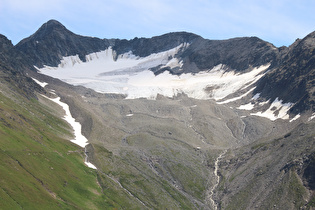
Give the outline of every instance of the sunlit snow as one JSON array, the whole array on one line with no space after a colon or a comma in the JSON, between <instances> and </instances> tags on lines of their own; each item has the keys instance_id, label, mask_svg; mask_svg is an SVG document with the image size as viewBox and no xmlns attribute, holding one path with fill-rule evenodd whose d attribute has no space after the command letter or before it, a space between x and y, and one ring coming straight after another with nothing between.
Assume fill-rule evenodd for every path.
<instances>
[{"instance_id":1,"label":"sunlit snow","mask_svg":"<svg viewBox=\"0 0 315 210\"><path fill-rule=\"evenodd\" d=\"M89 144L88 141L85 136L82 135L81 130L81 125L80 123L75 121L70 112L69 107L66 103L60 101L60 97L52 98L46 97L45 95L41 95L44 97L56 103L62 107L64 109L65 113L64 120L66 120L72 127L74 131L75 139L74 139L70 141L78 145L83 148L84 148ZM96 166L89 162L88 163L88 158L86 153L85 163L87 166L93 169L97 169ZM37 81L39 82L38 79Z\"/></svg>"},{"instance_id":2,"label":"sunlit snow","mask_svg":"<svg viewBox=\"0 0 315 210\"><path fill-rule=\"evenodd\" d=\"M252 100L256 100L260 97L260 93L255 94L252 98Z\"/></svg>"},{"instance_id":3,"label":"sunlit snow","mask_svg":"<svg viewBox=\"0 0 315 210\"><path fill-rule=\"evenodd\" d=\"M85 160L85 163L88 167L93 169L97 169L97 167L91 163L90 162L86 162Z\"/></svg>"},{"instance_id":4,"label":"sunlit snow","mask_svg":"<svg viewBox=\"0 0 315 210\"><path fill-rule=\"evenodd\" d=\"M34 81L42 87L46 87L45 86L49 84L45 82L40 82L40 81L34 78L32 78Z\"/></svg>"},{"instance_id":5,"label":"sunlit snow","mask_svg":"<svg viewBox=\"0 0 315 210\"><path fill-rule=\"evenodd\" d=\"M173 75L166 71L162 74L156 75L149 69L157 66L182 69L183 62L175 57L179 50L188 46L188 44L182 44L177 47L167 51L150 55L146 57L138 57L129 52L116 57L116 52L109 48L107 50L90 54L86 56L86 62L82 62L78 56L74 56L64 57L58 67L50 67L46 66L39 71L42 73L60 79L70 84L77 85L81 85L102 93L117 93L127 95L127 99L143 98L154 99L159 94L169 97L172 97L180 93L184 93L193 98L202 99L212 99L219 100L236 91L247 86L261 77L263 73L270 65L267 65L256 68L249 72L241 74L231 71L227 73L224 69L224 65L219 65L208 71L205 71L195 74L190 73L178 75Z\"/></svg>"},{"instance_id":6,"label":"sunlit snow","mask_svg":"<svg viewBox=\"0 0 315 210\"><path fill-rule=\"evenodd\" d=\"M315 117L315 113L313 113L311 117L309 117L308 121L310 121L314 119Z\"/></svg>"},{"instance_id":7,"label":"sunlit snow","mask_svg":"<svg viewBox=\"0 0 315 210\"><path fill-rule=\"evenodd\" d=\"M248 104L242 105L237 108L237 109L244 110L252 110L254 108L255 104L249 103Z\"/></svg>"},{"instance_id":8,"label":"sunlit snow","mask_svg":"<svg viewBox=\"0 0 315 210\"><path fill-rule=\"evenodd\" d=\"M287 113L292 106L294 104L290 103L282 103L282 100L280 100L277 98L276 98L267 110L263 112L251 113L251 115L257 115L255 116L265 117L273 121L279 119L289 119L289 115Z\"/></svg>"},{"instance_id":9,"label":"sunlit snow","mask_svg":"<svg viewBox=\"0 0 315 210\"><path fill-rule=\"evenodd\" d=\"M298 119L298 117L299 119L301 115L299 114L298 114L288 122L292 122Z\"/></svg>"},{"instance_id":10,"label":"sunlit snow","mask_svg":"<svg viewBox=\"0 0 315 210\"><path fill-rule=\"evenodd\" d=\"M240 96L234 98L219 102L216 103L220 104L224 104L232 102L240 99L246 96L255 89L255 87L251 89L245 93Z\"/></svg>"},{"instance_id":11,"label":"sunlit snow","mask_svg":"<svg viewBox=\"0 0 315 210\"><path fill-rule=\"evenodd\" d=\"M74 139L70 141L78 145L83 148L88 144L88 141L85 136L82 135L81 130L81 125L80 123L75 121L70 112L69 107L67 104L60 101L60 97L53 98L49 98L45 96L43 96L54 102L58 104L64 109L65 113L64 120L65 120L71 125L74 130L74 133L75 139Z\"/></svg>"}]
</instances>

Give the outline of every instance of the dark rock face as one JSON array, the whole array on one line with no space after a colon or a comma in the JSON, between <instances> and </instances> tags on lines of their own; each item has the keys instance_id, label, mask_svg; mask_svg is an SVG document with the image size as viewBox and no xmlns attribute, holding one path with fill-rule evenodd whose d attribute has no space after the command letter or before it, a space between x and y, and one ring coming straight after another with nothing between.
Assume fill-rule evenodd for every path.
<instances>
[{"instance_id":1,"label":"dark rock face","mask_svg":"<svg viewBox=\"0 0 315 210\"><path fill-rule=\"evenodd\" d=\"M251 67L255 67L269 63L275 64L276 59L278 55L278 49L271 44L260 39L256 37L246 37L244 38L237 38L226 40L208 40L200 39L189 46L189 47L182 55L186 62L195 63L199 69L204 70L210 69L217 65L222 64L226 65L229 68L234 70L243 71ZM189 71L189 68L184 70Z\"/></svg>"},{"instance_id":2,"label":"dark rock face","mask_svg":"<svg viewBox=\"0 0 315 210\"><path fill-rule=\"evenodd\" d=\"M19 51L15 49L10 40L9 40L4 36L0 34L0 81L8 84L8 87L15 91L20 93L28 98L32 98L36 97L34 92L45 92L42 88L30 78L26 76L26 71L30 70L34 70L34 68L28 61L28 57Z\"/></svg>"},{"instance_id":3,"label":"dark rock face","mask_svg":"<svg viewBox=\"0 0 315 210\"><path fill-rule=\"evenodd\" d=\"M33 64L38 67L43 67L43 65L54 66L58 66L62 57L67 56L78 55L82 61L85 61L85 55L107 49L110 45L116 51L117 55L132 51L136 56L144 57L154 53L165 51L173 48L183 43L190 43L194 40L200 38L200 37L194 34L184 32L172 33L167 34L150 38L135 38L131 40L107 39L102 39L77 35L68 30L68 29L56 20L51 20L41 26L34 34L18 43L15 47L26 54L30 55Z\"/></svg>"},{"instance_id":4,"label":"dark rock face","mask_svg":"<svg viewBox=\"0 0 315 210\"><path fill-rule=\"evenodd\" d=\"M36 33L29 37L23 40L16 45L17 49L29 55L34 65L38 67L43 67L43 65L56 66L59 64L62 57L67 56L77 55L78 54L81 60L85 61L85 55L95 52L99 51L104 50L109 47L109 41L96 38L88 37L77 35L68 30L68 29L56 20L51 20L41 26Z\"/></svg>"},{"instance_id":5,"label":"dark rock face","mask_svg":"<svg viewBox=\"0 0 315 210\"><path fill-rule=\"evenodd\" d=\"M142 57L144 57L154 53L162 52L176 47L183 43L189 43L189 44L197 40L202 39L200 36L191 33L183 32L178 32L174 33L170 33L150 38L135 38L132 40L116 40L115 45L113 48L117 53L118 55L126 52L131 51L136 55Z\"/></svg>"},{"instance_id":6,"label":"dark rock face","mask_svg":"<svg viewBox=\"0 0 315 210\"><path fill-rule=\"evenodd\" d=\"M279 64L271 71L262 78L258 83L258 85L255 91L260 92L263 97L274 100L277 97L281 98L284 102L291 102L296 103L291 110L295 115L306 110L315 109L315 88L314 90L315 82L315 31L301 40L298 40L287 49L285 51L278 60Z\"/></svg>"},{"instance_id":7,"label":"dark rock face","mask_svg":"<svg viewBox=\"0 0 315 210\"><path fill-rule=\"evenodd\" d=\"M8 49L13 48L13 45L10 40L6 39L8 38L6 37L5 36L0 34L0 48L2 53L7 51Z\"/></svg>"},{"instance_id":8,"label":"dark rock face","mask_svg":"<svg viewBox=\"0 0 315 210\"><path fill-rule=\"evenodd\" d=\"M308 186L311 190L315 190L315 153L313 153L310 157L306 164L305 164L306 166L304 170L303 177L305 181L306 181Z\"/></svg>"},{"instance_id":9,"label":"dark rock face","mask_svg":"<svg viewBox=\"0 0 315 210\"><path fill-rule=\"evenodd\" d=\"M87 37L74 34L56 20L51 20L41 26L39 30L31 36L23 40L15 46L16 48L29 55L34 65L41 67L44 65L53 66L57 66L63 56L79 55L80 59L84 61L87 54L104 50L110 46L116 51L117 55L125 53L130 51L137 56L144 57L154 53L166 51L178 46L183 43L190 43L189 48L177 54L177 57L185 61L184 66L185 72L197 72L210 69L219 64L224 64L230 69L242 71L252 66L254 67L275 61L278 54L278 49L271 44L255 37L243 38L238 38L226 40L207 40L197 35L191 33L183 32L170 33L150 38L135 38L131 40L122 40L116 39L112 40ZM190 68L193 66L197 68ZM179 73L175 71L172 73Z\"/></svg>"},{"instance_id":10,"label":"dark rock face","mask_svg":"<svg viewBox=\"0 0 315 210\"><path fill-rule=\"evenodd\" d=\"M29 62L28 61L28 56L21 52L15 49L11 41L9 40L4 36L0 34L0 61L2 64L2 65L6 64L11 66L16 71L22 72L26 69L34 69L33 65Z\"/></svg>"}]
</instances>

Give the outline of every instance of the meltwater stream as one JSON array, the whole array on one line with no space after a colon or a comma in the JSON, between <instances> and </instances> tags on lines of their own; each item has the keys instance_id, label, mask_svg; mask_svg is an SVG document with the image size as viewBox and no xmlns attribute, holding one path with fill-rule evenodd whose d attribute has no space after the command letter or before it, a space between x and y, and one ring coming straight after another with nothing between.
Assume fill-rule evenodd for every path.
<instances>
[{"instance_id":1,"label":"meltwater stream","mask_svg":"<svg viewBox=\"0 0 315 210\"><path fill-rule=\"evenodd\" d=\"M214 191L219 184L220 180L220 176L218 174L218 169L220 160L221 160L227 151L225 149L217 158L215 162L215 165L214 174L216 178L216 182L215 183L211 189L209 195L209 199L213 208L216 210L217 210L218 206L218 205L213 198Z\"/></svg>"}]
</instances>

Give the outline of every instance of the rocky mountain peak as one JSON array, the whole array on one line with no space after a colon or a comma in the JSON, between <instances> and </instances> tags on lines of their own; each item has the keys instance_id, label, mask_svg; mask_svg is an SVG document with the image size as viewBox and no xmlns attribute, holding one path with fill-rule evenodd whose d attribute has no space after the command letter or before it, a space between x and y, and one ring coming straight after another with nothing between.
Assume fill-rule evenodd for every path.
<instances>
[{"instance_id":1,"label":"rocky mountain peak","mask_svg":"<svg viewBox=\"0 0 315 210\"><path fill-rule=\"evenodd\" d=\"M314 110L315 108L314 78L315 72L315 31L302 39L297 39L290 47L285 49L279 61L279 65L274 68L259 81L255 91L262 93L261 96L273 100L277 97L281 98L286 102L294 102L295 105L289 110L295 114L298 114L306 110Z\"/></svg>"},{"instance_id":2,"label":"rocky mountain peak","mask_svg":"<svg viewBox=\"0 0 315 210\"><path fill-rule=\"evenodd\" d=\"M18 45L23 45L28 42L30 41L34 43L35 44L41 41L45 40L49 38L54 38L58 37L61 39L66 39L68 36L75 35L70 31L63 25L59 22L55 20L49 20L49 21L43 24L34 34L27 38L22 40Z\"/></svg>"},{"instance_id":3,"label":"rocky mountain peak","mask_svg":"<svg viewBox=\"0 0 315 210\"><path fill-rule=\"evenodd\" d=\"M0 35L0 51L2 51L2 52L7 50L8 49L13 48L13 45L11 41L5 36L1 34Z\"/></svg>"},{"instance_id":4,"label":"rocky mountain peak","mask_svg":"<svg viewBox=\"0 0 315 210\"><path fill-rule=\"evenodd\" d=\"M42 67L43 65L56 66L60 63L60 61L63 57L68 56L79 55L81 60L85 61L85 55L94 52L100 51L106 49L109 45L109 41L96 38L82 36L74 33L70 31L62 24L55 20L51 20L42 25L34 34L18 43L16 46L17 49L29 55L31 60L32 64L38 67Z\"/></svg>"},{"instance_id":5,"label":"rocky mountain peak","mask_svg":"<svg viewBox=\"0 0 315 210\"><path fill-rule=\"evenodd\" d=\"M298 45L296 46L298 46L303 50L307 50L314 49L315 47L315 31L311 33L301 40L300 41Z\"/></svg>"},{"instance_id":6,"label":"rocky mountain peak","mask_svg":"<svg viewBox=\"0 0 315 210\"><path fill-rule=\"evenodd\" d=\"M38 31L53 30L67 30L65 26L58 21L56 20L49 20L49 21L45 23L40 27Z\"/></svg>"},{"instance_id":7,"label":"rocky mountain peak","mask_svg":"<svg viewBox=\"0 0 315 210\"><path fill-rule=\"evenodd\" d=\"M55 20L50 20L42 25L34 35L36 36L33 38L42 39L46 37L46 36L50 36L52 34L62 36L66 35L70 35L74 34L70 31L63 25L59 22Z\"/></svg>"},{"instance_id":8,"label":"rocky mountain peak","mask_svg":"<svg viewBox=\"0 0 315 210\"><path fill-rule=\"evenodd\" d=\"M46 25L48 27L58 27L61 28L59 27L64 28L66 27L58 21L53 19L52 19L48 21L43 25Z\"/></svg>"}]
</instances>

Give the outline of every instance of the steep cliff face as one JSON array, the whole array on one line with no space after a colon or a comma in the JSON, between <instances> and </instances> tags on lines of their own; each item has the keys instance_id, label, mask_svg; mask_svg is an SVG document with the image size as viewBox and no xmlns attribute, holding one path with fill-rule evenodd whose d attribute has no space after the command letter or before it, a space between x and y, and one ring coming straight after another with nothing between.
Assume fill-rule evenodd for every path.
<instances>
[{"instance_id":1,"label":"steep cliff face","mask_svg":"<svg viewBox=\"0 0 315 210\"><path fill-rule=\"evenodd\" d=\"M287 49L283 50L285 51L279 59L279 64L274 68L259 81L255 91L261 93L261 95L269 99L274 100L277 96L287 102L294 102L295 104L291 110L293 113L297 114L306 110L315 110L315 37L315 31L301 40L298 40Z\"/></svg>"},{"instance_id":2,"label":"steep cliff face","mask_svg":"<svg viewBox=\"0 0 315 210\"><path fill-rule=\"evenodd\" d=\"M4 36L0 34L0 73L1 75L0 80L7 84L11 89L22 94L28 98L32 98L36 97L35 92L45 92L42 88L30 78L26 76L26 71L35 70L33 66L29 63L28 58L25 54L15 49L10 40L9 40Z\"/></svg>"},{"instance_id":3,"label":"steep cliff face","mask_svg":"<svg viewBox=\"0 0 315 210\"><path fill-rule=\"evenodd\" d=\"M256 37L244 37L242 38L237 38L225 40L207 40L201 39L193 43L189 47L182 55L186 62L191 63L195 63L199 70L204 70L211 69L215 66L220 64L224 64L228 68L232 70L236 70L240 72L248 70L250 68L260 66L269 63L273 64L272 66L276 65L277 61L277 57L279 53L277 48L271 44L260 39ZM186 72L188 72L190 68L186 68Z\"/></svg>"},{"instance_id":4,"label":"steep cliff face","mask_svg":"<svg viewBox=\"0 0 315 210\"><path fill-rule=\"evenodd\" d=\"M157 53L169 50L178 46L181 44L185 43L189 44L194 42L198 40L204 40L199 36L191 33L183 32L175 32L149 38L135 38L131 40L116 40L115 44L113 48L117 53L119 55L127 52L132 51L134 55L142 57L148 56L154 53Z\"/></svg>"}]
</instances>

